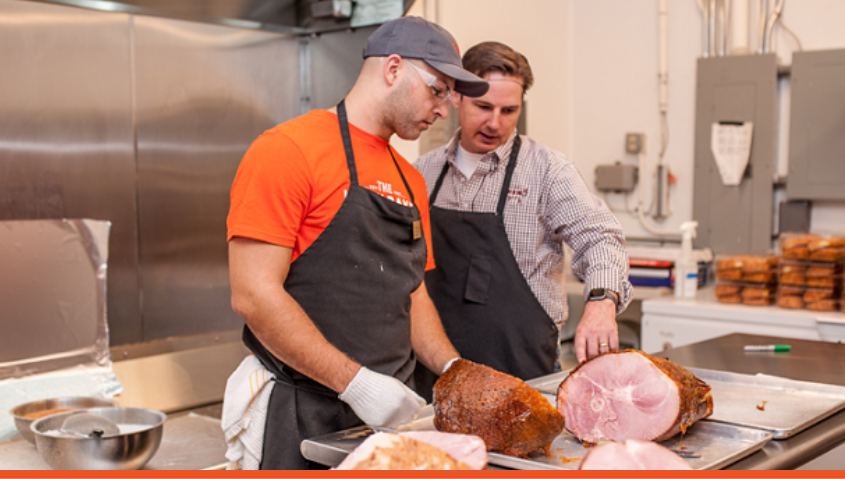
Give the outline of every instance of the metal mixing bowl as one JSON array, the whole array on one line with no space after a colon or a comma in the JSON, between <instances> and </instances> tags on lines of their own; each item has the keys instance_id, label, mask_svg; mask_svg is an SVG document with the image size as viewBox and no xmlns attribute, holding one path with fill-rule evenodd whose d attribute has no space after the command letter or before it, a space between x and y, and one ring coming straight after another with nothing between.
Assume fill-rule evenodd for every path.
<instances>
[{"instance_id":1,"label":"metal mixing bowl","mask_svg":"<svg viewBox=\"0 0 845 479\"><path fill-rule=\"evenodd\" d=\"M29 442L35 444L35 436L30 427L33 422L40 417L34 418L25 416L58 409L82 409L96 407L111 407L116 406L115 400L86 397L63 397L61 398L43 399L22 404L11 409L10 413L14 418L15 425L20 434Z\"/></svg>"},{"instance_id":2,"label":"metal mixing bowl","mask_svg":"<svg viewBox=\"0 0 845 479\"><path fill-rule=\"evenodd\" d=\"M156 452L161 442L166 415L158 411L142 408L105 407L60 413L36 420L31 427L34 434L36 447L40 455L51 468L59 470L133 470L142 468ZM134 425L144 425L150 428L137 431L123 433L114 436L92 437L81 437L47 434L48 431L59 431L67 417L80 413L94 414L107 418L119 426Z\"/></svg>"}]
</instances>

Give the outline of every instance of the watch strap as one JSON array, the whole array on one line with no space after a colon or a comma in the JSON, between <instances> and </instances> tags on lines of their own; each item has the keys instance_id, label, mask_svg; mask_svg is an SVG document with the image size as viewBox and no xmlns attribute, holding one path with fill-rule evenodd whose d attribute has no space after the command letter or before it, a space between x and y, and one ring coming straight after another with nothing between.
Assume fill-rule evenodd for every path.
<instances>
[{"instance_id":1,"label":"watch strap","mask_svg":"<svg viewBox=\"0 0 845 479\"><path fill-rule=\"evenodd\" d=\"M597 301L605 299L611 299L618 308L619 302L618 297L611 291L605 288L598 288L590 291L590 293L588 297L588 301Z\"/></svg>"}]
</instances>

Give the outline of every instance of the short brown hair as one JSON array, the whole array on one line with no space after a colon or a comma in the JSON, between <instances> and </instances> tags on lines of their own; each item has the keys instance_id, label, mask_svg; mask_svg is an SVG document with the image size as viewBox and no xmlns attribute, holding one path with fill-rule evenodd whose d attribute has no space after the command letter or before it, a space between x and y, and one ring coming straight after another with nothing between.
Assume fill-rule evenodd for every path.
<instances>
[{"instance_id":1,"label":"short brown hair","mask_svg":"<svg viewBox=\"0 0 845 479\"><path fill-rule=\"evenodd\" d=\"M490 41L478 44L469 49L464 55L462 60L464 68L482 78L488 73L495 71L500 72L505 75L521 77L523 81L523 92L527 91L533 83L533 75L526 57L505 44Z\"/></svg>"}]
</instances>

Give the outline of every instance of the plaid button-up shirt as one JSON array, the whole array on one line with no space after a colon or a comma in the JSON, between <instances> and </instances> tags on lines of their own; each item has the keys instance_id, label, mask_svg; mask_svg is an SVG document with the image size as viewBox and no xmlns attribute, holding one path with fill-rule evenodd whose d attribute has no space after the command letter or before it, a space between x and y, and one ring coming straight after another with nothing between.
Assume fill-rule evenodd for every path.
<instances>
[{"instance_id":1,"label":"plaid button-up shirt","mask_svg":"<svg viewBox=\"0 0 845 479\"><path fill-rule=\"evenodd\" d=\"M574 251L572 262L573 273L585 282L585 299L592 288L605 288L618 293L620 301L617 312L623 311L633 298L633 288L628 279L628 259L623 231L618 221L603 202L592 194L574 164L563 155L546 147L527 137L521 136L522 143L504 211L504 224L511 247L521 272L537 299L559 329L568 317L568 310L563 277L564 256L562 242L566 242ZM427 153L415 163L416 168L424 175L430 195L446 161L450 166L433 206L454 210L473 212L495 212L516 132L501 146L483 156L471 177L467 178L457 169L455 159L460 137L460 129L447 145Z\"/></svg>"}]
</instances>

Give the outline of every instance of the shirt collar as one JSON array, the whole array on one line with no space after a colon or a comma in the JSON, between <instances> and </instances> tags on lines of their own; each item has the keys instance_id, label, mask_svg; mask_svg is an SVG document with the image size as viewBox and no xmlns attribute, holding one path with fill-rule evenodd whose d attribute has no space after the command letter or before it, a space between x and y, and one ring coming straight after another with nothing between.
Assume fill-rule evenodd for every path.
<instances>
[{"instance_id":1,"label":"shirt collar","mask_svg":"<svg viewBox=\"0 0 845 479\"><path fill-rule=\"evenodd\" d=\"M502 163L501 158L509 158L510 153L517 135L518 131L515 129L507 141L494 150L486 154L482 159L490 157L492 165L490 170L495 172ZM459 127L446 148L446 159L452 165L457 166L455 162L458 148L461 138L461 131Z\"/></svg>"}]
</instances>

